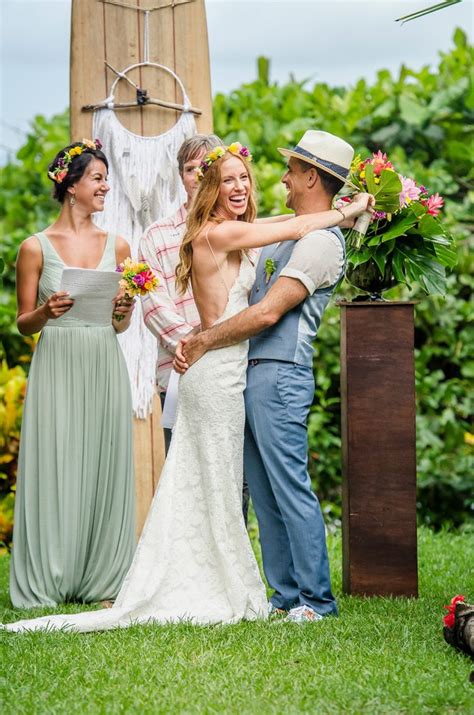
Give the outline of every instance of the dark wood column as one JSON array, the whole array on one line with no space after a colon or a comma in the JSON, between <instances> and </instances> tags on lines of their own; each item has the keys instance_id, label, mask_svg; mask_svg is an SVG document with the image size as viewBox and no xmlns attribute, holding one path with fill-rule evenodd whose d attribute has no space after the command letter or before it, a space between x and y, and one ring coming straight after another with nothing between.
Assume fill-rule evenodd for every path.
<instances>
[{"instance_id":1,"label":"dark wood column","mask_svg":"<svg viewBox=\"0 0 474 715\"><path fill-rule=\"evenodd\" d=\"M343 476L343 590L347 594L374 595L417 596L416 483L415 379L414 372L414 304L406 302L341 302L341 397Z\"/></svg>"}]
</instances>

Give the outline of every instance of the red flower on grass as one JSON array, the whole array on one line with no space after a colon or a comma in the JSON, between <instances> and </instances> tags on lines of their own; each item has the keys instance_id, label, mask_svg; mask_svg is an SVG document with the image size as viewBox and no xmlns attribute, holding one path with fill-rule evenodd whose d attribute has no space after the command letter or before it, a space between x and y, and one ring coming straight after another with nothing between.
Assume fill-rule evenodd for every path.
<instances>
[{"instance_id":1,"label":"red flower on grass","mask_svg":"<svg viewBox=\"0 0 474 715\"><path fill-rule=\"evenodd\" d=\"M444 605L443 607L448 610L448 614L442 618L445 626L450 629L454 628L455 622L455 612L456 604L460 602L465 602L465 596L461 595L457 595L451 599L450 605Z\"/></svg>"}]
</instances>

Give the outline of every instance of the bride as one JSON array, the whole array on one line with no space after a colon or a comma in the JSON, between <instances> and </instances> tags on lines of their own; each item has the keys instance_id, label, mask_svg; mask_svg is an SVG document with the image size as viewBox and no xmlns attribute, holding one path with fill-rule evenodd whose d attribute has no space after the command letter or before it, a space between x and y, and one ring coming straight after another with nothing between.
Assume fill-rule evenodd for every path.
<instances>
[{"instance_id":1,"label":"bride","mask_svg":"<svg viewBox=\"0 0 474 715\"><path fill-rule=\"evenodd\" d=\"M244 401L247 361L247 341L236 345L208 352L180 378L177 417L169 453L130 569L112 608L71 615L51 615L4 625L10 631L65 629L84 632L126 627L136 623L189 621L196 624L233 623L243 619L266 619L268 611L266 593L244 524L241 504L243 469ZM249 152L237 142L227 147L214 149L200 166L201 183L190 212L177 270L177 285L182 291L191 280L203 328L224 320L246 308L255 273L250 256L251 249L281 241L298 239L310 231L339 224L341 213L334 210L264 223L254 222L256 212ZM353 214L362 213L368 201L351 204Z\"/></svg>"}]
</instances>

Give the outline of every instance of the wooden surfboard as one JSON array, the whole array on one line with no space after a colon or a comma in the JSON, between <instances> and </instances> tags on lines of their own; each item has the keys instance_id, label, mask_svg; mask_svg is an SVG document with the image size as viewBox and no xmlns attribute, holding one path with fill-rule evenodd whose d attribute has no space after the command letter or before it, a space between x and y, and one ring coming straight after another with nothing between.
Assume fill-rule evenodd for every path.
<instances>
[{"instance_id":1,"label":"wooden surfboard","mask_svg":"<svg viewBox=\"0 0 474 715\"><path fill-rule=\"evenodd\" d=\"M204 133L212 132L212 106L207 29L204 0L76 0L72 0L70 87L71 141L92 138L93 112L83 110L84 106L99 103L109 96L116 74L106 66L105 61L119 72L130 66L144 60L144 41L145 13L141 10L148 10L149 50L149 61L167 66L177 74L183 83L192 106L201 110L202 114L195 117L198 131ZM147 419L134 419L135 471L137 506L136 514L137 534L141 532L164 463L164 441L160 424L161 410L159 398L155 396L152 415ZM179 116L179 112L152 105L117 110L118 119L131 132L144 136L155 136L171 128ZM138 86L148 91L148 96L179 104L183 103L182 93L172 75L155 68L141 67L127 74ZM136 92L125 80L119 80L115 94L115 102L127 102L136 100Z\"/></svg>"}]
</instances>

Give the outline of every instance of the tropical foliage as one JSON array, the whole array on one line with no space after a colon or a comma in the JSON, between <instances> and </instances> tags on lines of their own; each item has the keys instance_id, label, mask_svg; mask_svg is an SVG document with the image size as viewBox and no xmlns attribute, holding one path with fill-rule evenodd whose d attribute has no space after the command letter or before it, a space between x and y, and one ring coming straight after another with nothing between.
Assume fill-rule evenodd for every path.
<instances>
[{"instance_id":1,"label":"tropical foliage","mask_svg":"<svg viewBox=\"0 0 474 715\"><path fill-rule=\"evenodd\" d=\"M455 266L457 261L453 237L445 228L439 217L444 201L438 192L430 195L426 187L417 184L415 180L398 173L385 154L380 151L363 160L357 155L351 166L350 181L359 191L370 192L375 198L375 212L371 218L368 213L366 222L358 229L364 217L358 220L352 230L347 233L348 255L348 279L355 286L370 293L378 293L399 283L409 286L415 281L427 293L445 293L447 271ZM340 200L341 205L352 200L348 195Z\"/></svg>"},{"instance_id":2,"label":"tropical foliage","mask_svg":"<svg viewBox=\"0 0 474 715\"><path fill-rule=\"evenodd\" d=\"M0 365L0 495L4 498L0 499L0 543L10 543L12 534L14 497L22 410L26 386L26 374L20 365L10 369L4 360Z\"/></svg>"},{"instance_id":3,"label":"tropical foliage","mask_svg":"<svg viewBox=\"0 0 474 715\"><path fill-rule=\"evenodd\" d=\"M275 214L285 210L285 191L280 179L284 168L276 147L295 144L307 128L321 128L349 139L363 158L382 149L403 176L414 176L432 194L444 196L443 227L455 237L458 247L458 264L446 278L446 297L423 295L414 275L409 276L410 287L393 288L388 297L420 297L416 310L416 356L418 451L418 496L420 521L438 527L445 523L458 526L467 521L472 509L469 476L474 470L471 418L474 405L469 389L473 374L474 335L469 324L469 301L474 285L469 242L472 230L473 164L471 155L474 108L474 89L467 80L474 53L461 30L455 31L453 50L441 56L438 68L413 71L403 66L397 78L381 69L373 85L361 79L354 87L330 87L323 83L298 82L291 78L284 86L269 81L269 62L260 57L258 79L214 100L214 128L227 144L237 140L252 149L259 188L259 204L263 214ZM60 146L69 143L67 117L65 113L48 121L39 116L34 120L30 135L15 160L0 170L0 230L3 236L1 255L5 262L4 284L0 294L0 330L3 352L0 359L7 358L9 380L18 380L17 366L23 364L25 371L31 350L15 329L14 266L18 245L25 237L50 223L55 212L45 168ZM326 312L318 340L314 359L316 390L309 423L311 476L326 513L335 524L340 517L339 309L334 305ZM16 437L8 437L0 418L1 439L9 439L15 448ZM353 296L352 288L344 287L343 295ZM5 393L0 393L0 404L5 404ZM19 420L21 399L16 405ZM16 468L11 460L9 470Z\"/></svg>"}]
</instances>

